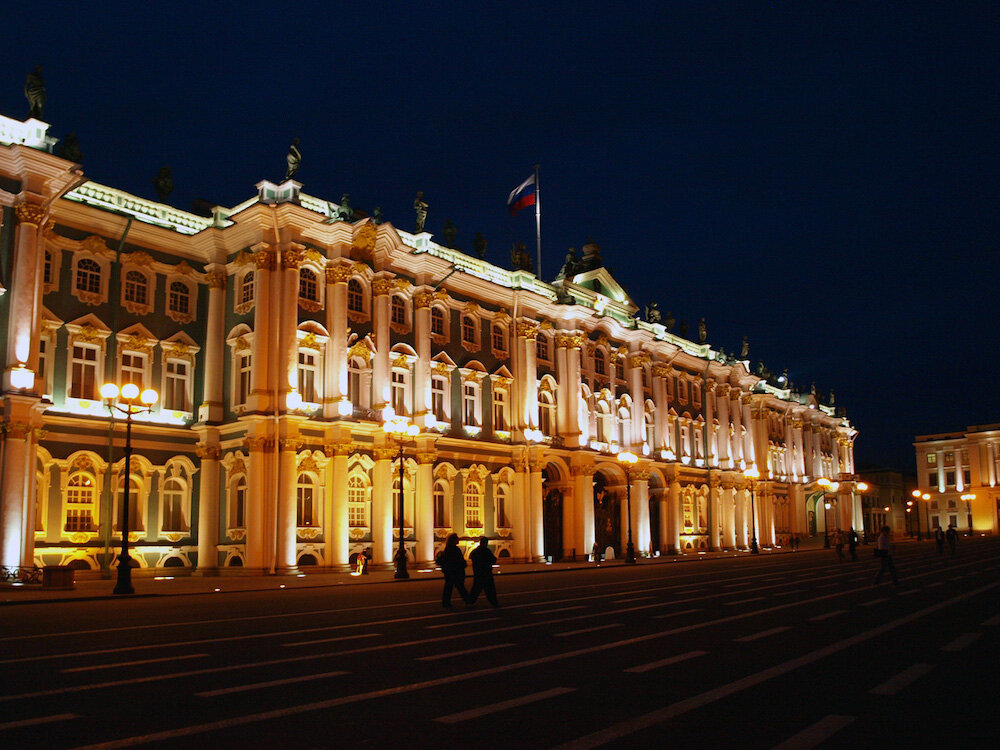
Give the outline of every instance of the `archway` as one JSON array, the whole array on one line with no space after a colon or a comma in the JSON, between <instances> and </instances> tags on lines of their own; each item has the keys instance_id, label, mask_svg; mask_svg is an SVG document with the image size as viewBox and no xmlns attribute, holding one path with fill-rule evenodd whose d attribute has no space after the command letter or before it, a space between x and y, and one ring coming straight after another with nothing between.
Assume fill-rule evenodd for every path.
<instances>
[{"instance_id":1,"label":"archway","mask_svg":"<svg viewBox=\"0 0 1000 750\"><path fill-rule=\"evenodd\" d=\"M550 557L554 561L560 560L562 556L563 544L563 495L560 489L550 489L545 492L543 503L543 555Z\"/></svg>"},{"instance_id":2,"label":"archway","mask_svg":"<svg viewBox=\"0 0 1000 750\"><path fill-rule=\"evenodd\" d=\"M603 472L599 471L594 474L594 494L593 498L594 514L595 540L602 553L608 546L614 549L616 557L620 557L622 553L622 499L618 494L608 488L609 483L607 478Z\"/></svg>"}]
</instances>

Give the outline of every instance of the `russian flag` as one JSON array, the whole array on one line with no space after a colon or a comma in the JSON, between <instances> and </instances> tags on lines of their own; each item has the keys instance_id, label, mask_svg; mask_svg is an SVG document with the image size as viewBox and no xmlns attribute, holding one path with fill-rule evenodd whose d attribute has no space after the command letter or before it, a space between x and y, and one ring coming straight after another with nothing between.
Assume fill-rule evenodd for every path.
<instances>
[{"instance_id":1,"label":"russian flag","mask_svg":"<svg viewBox=\"0 0 1000 750\"><path fill-rule=\"evenodd\" d=\"M514 215L522 209L529 206L535 205L536 199L536 180L533 174L514 190L510 194L508 200L508 208L511 215Z\"/></svg>"}]
</instances>

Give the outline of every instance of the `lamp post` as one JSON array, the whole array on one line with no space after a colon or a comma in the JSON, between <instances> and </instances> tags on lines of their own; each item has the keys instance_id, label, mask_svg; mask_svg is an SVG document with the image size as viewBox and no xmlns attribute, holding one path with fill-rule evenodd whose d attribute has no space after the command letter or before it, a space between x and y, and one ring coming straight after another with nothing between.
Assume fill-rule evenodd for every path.
<instances>
[{"instance_id":1,"label":"lamp post","mask_svg":"<svg viewBox=\"0 0 1000 750\"><path fill-rule=\"evenodd\" d=\"M830 545L828 529L828 512L831 507L831 502L827 500L828 491L835 494L839 486L839 482L833 482L825 477L821 477L817 480L817 484L823 487L824 507L824 547L828 549Z\"/></svg>"},{"instance_id":2,"label":"lamp post","mask_svg":"<svg viewBox=\"0 0 1000 750\"><path fill-rule=\"evenodd\" d=\"M750 464L752 465L744 470L744 476L751 482L751 512L752 532L750 550L751 554L759 554L760 552L757 540L756 533L755 504L755 495L756 483L760 476L760 473L755 464Z\"/></svg>"},{"instance_id":3,"label":"lamp post","mask_svg":"<svg viewBox=\"0 0 1000 750\"><path fill-rule=\"evenodd\" d=\"M930 496L928 493L921 493L919 489L914 489L911 494L915 501L917 521L917 540L922 542L922 535L920 521L920 500L929 500Z\"/></svg>"},{"instance_id":4,"label":"lamp post","mask_svg":"<svg viewBox=\"0 0 1000 750\"><path fill-rule=\"evenodd\" d=\"M911 516L913 503L912 499L907 501L906 516L906 533L907 537L912 536L912 527Z\"/></svg>"},{"instance_id":5,"label":"lamp post","mask_svg":"<svg viewBox=\"0 0 1000 750\"><path fill-rule=\"evenodd\" d=\"M862 497L862 513L861 517L862 525L862 543L867 545L868 541L866 517L864 510L864 500ZM863 495L869 488L869 485L863 481L857 481L854 485L854 490L852 490L852 513L853 511L853 491L855 490Z\"/></svg>"},{"instance_id":6,"label":"lamp post","mask_svg":"<svg viewBox=\"0 0 1000 750\"><path fill-rule=\"evenodd\" d=\"M130 471L132 450L131 439L132 417L137 414L149 412L158 398L157 391L148 388L140 393L139 387L134 384L126 384L119 388L115 383L106 383L100 388L100 393L110 409L124 414L126 418L126 439L124 449L124 493L121 520L122 541L118 563L117 580L113 593L117 595L134 593L131 577L131 560L128 549L129 519Z\"/></svg>"},{"instance_id":7,"label":"lamp post","mask_svg":"<svg viewBox=\"0 0 1000 750\"><path fill-rule=\"evenodd\" d=\"M973 493L970 493L961 495L961 499L965 501L967 506L968 535L971 537L973 533L971 507L971 501L975 499L976 495Z\"/></svg>"},{"instance_id":8,"label":"lamp post","mask_svg":"<svg viewBox=\"0 0 1000 750\"><path fill-rule=\"evenodd\" d=\"M631 467L637 462L638 458L635 454L627 451L618 454L616 459L623 464L625 470L627 482L627 523L628 532L625 563L629 564L636 564L635 550L633 543L631 517Z\"/></svg>"},{"instance_id":9,"label":"lamp post","mask_svg":"<svg viewBox=\"0 0 1000 750\"><path fill-rule=\"evenodd\" d=\"M398 510L398 525L399 545L395 557L396 565L394 579L409 579L405 546L404 525L404 484L403 439L407 437L415 437L419 432L419 428L403 417L393 417L385 422L382 427L383 431L396 440L399 449L398 456L400 470L399 481L400 488Z\"/></svg>"}]
</instances>

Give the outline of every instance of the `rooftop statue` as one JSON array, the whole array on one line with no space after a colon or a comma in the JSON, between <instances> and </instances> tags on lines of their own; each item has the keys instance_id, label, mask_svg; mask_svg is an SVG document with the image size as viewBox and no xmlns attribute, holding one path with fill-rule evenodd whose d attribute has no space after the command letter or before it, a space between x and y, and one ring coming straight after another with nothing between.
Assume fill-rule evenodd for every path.
<instances>
[{"instance_id":1,"label":"rooftop statue","mask_svg":"<svg viewBox=\"0 0 1000 750\"><path fill-rule=\"evenodd\" d=\"M482 260L485 260L487 248L487 241L481 232L477 231L473 240L473 247L477 257Z\"/></svg>"},{"instance_id":2,"label":"rooftop statue","mask_svg":"<svg viewBox=\"0 0 1000 750\"><path fill-rule=\"evenodd\" d=\"M704 316L700 321L698 325L698 343L702 344L706 343L707 339L707 329L706 324Z\"/></svg>"},{"instance_id":3,"label":"rooftop statue","mask_svg":"<svg viewBox=\"0 0 1000 750\"><path fill-rule=\"evenodd\" d=\"M569 278L580 272L580 262L577 255L576 249L571 247L568 250L566 254L564 264L559 274L564 278Z\"/></svg>"},{"instance_id":4,"label":"rooftop statue","mask_svg":"<svg viewBox=\"0 0 1000 750\"><path fill-rule=\"evenodd\" d=\"M299 169L301 163L302 157L298 148L299 138L294 138L286 156L287 168L284 181L292 179Z\"/></svg>"},{"instance_id":5,"label":"rooftop statue","mask_svg":"<svg viewBox=\"0 0 1000 750\"><path fill-rule=\"evenodd\" d=\"M162 166L157 176L151 181L157 194L159 202L166 203L169 195L172 191L174 186L171 174L171 168L168 166Z\"/></svg>"},{"instance_id":6,"label":"rooftop statue","mask_svg":"<svg viewBox=\"0 0 1000 750\"><path fill-rule=\"evenodd\" d=\"M682 319L679 325L679 334L681 338L687 339L689 329L688 325L686 321Z\"/></svg>"},{"instance_id":7,"label":"rooftop statue","mask_svg":"<svg viewBox=\"0 0 1000 750\"><path fill-rule=\"evenodd\" d=\"M743 336L741 347L740 355L740 359L744 361L748 359L750 346L748 340L748 336Z\"/></svg>"},{"instance_id":8,"label":"rooftop statue","mask_svg":"<svg viewBox=\"0 0 1000 750\"><path fill-rule=\"evenodd\" d=\"M82 162L82 153L75 133L68 133L60 142L56 147L56 155L62 158L72 162L78 163Z\"/></svg>"},{"instance_id":9,"label":"rooftop statue","mask_svg":"<svg viewBox=\"0 0 1000 750\"><path fill-rule=\"evenodd\" d=\"M377 206L373 208L372 215L372 224L379 225L384 223L384 219L382 211L380 207Z\"/></svg>"},{"instance_id":10,"label":"rooftop statue","mask_svg":"<svg viewBox=\"0 0 1000 750\"><path fill-rule=\"evenodd\" d=\"M416 226L415 233L420 233L424 231L428 210L428 205L423 199L423 195L422 191L418 191L414 203L414 209L416 213Z\"/></svg>"},{"instance_id":11,"label":"rooftop statue","mask_svg":"<svg viewBox=\"0 0 1000 750\"><path fill-rule=\"evenodd\" d=\"M339 208L337 212L337 220L349 222L354 220L354 211L350 204L350 195L345 193L342 196Z\"/></svg>"},{"instance_id":12,"label":"rooftop statue","mask_svg":"<svg viewBox=\"0 0 1000 750\"><path fill-rule=\"evenodd\" d=\"M661 314L658 308L658 303L654 301L647 303L645 310L645 317L647 322L652 323L661 323Z\"/></svg>"},{"instance_id":13,"label":"rooftop statue","mask_svg":"<svg viewBox=\"0 0 1000 750\"><path fill-rule=\"evenodd\" d=\"M452 223L450 219L446 219L442 232L446 247L454 249L455 247L455 241L457 233L457 228Z\"/></svg>"},{"instance_id":14,"label":"rooftop statue","mask_svg":"<svg viewBox=\"0 0 1000 750\"><path fill-rule=\"evenodd\" d=\"M663 321L663 324L667 332L672 332L675 324L675 319L670 311L666 312L666 317Z\"/></svg>"},{"instance_id":15,"label":"rooftop statue","mask_svg":"<svg viewBox=\"0 0 1000 750\"><path fill-rule=\"evenodd\" d=\"M524 243L516 243L512 246L511 255L513 270L522 270L532 272L533 268L532 262L529 252L527 254Z\"/></svg>"},{"instance_id":16,"label":"rooftop statue","mask_svg":"<svg viewBox=\"0 0 1000 750\"><path fill-rule=\"evenodd\" d=\"M24 92L30 106L28 117L43 120L43 109L46 98L46 91L42 74L42 69L40 65L27 75L24 88Z\"/></svg>"}]
</instances>

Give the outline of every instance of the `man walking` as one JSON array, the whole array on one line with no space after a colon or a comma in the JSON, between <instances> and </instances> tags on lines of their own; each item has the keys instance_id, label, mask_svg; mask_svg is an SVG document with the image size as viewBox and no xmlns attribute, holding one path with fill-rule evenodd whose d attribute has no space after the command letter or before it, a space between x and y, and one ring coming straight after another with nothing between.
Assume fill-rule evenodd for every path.
<instances>
[{"instance_id":1,"label":"man walking","mask_svg":"<svg viewBox=\"0 0 1000 750\"><path fill-rule=\"evenodd\" d=\"M848 544L850 556L852 561L857 561L857 548L859 541L858 536L852 525L848 532Z\"/></svg>"},{"instance_id":2,"label":"man walking","mask_svg":"<svg viewBox=\"0 0 1000 750\"><path fill-rule=\"evenodd\" d=\"M497 559L488 546L488 540L487 536L481 536L479 545L469 553L469 557L472 562L474 580L469 596L470 605L475 604L480 592L484 592L487 599L494 608L499 607L496 592L492 569Z\"/></svg>"},{"instance_id":3,"label":"man walking","mask_svg":"<svg viewBox=\"0 0 1000 750\"><path fill-rule=\"evenodd\" d=\"M954 557L956 550L957 536L957 532L953 524L949 524L948 531L944 534L949 547L950 555Z\"/></svg>"},{"instance_id":4,"label":"man walking","mask_svg":"<svg viewBox=\"0 0 1000 750\"><path fill-rule=\"evenodd\" d=\"M466 561L458 544L458 534L452 533L448 538L444 549L437 555L436 560L444 576L444 585L442 597L442 605L446 608L452 608L451 600L453 588L457 588L459 594L465 604L469 605L469 596L464 584L465 576Z\"/></svg>"},{"instance_id":5,"label":"man walking","mask_svg":"<svg viewBox=\"0 0 1000 750\"><path fill-rule=\"evenodd\" d=\"M881 531L876 541L875 556L880 559L880 567L874 579L873 586L877 586L880 582L883 574L887 569L894 584L898 584L898 580L892 557L892 553L890 539L890 527L886 525L881 528Z\"/></svg>"}]
</instances>

